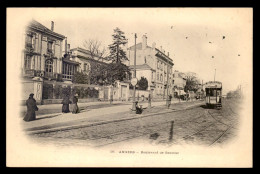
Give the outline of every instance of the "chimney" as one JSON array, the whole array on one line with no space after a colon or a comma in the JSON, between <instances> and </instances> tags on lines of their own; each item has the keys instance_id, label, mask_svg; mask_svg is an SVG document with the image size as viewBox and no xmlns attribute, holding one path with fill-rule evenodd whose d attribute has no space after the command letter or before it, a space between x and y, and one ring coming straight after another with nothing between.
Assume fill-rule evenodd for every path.
<instances>
[{"instance_id":1,"label":"chimney","mask_svg":"<svg viewBox=\"0 0 260 174\"><path fill-rule=\"evenodd\" d=\"M51 31L54 31L54 23L55 22L51 21Z\"/></svg>"},{"instance_id":2,"label":"chimney","mask_svg":"<svg viewBox=\"0 0 260 174\"><path fill-rule=\"evenodd\" d=\"M155 49L156 45L155 41L154 43L153 41L152 48Z\"/></svg>"},{"instance_id":3,"label":"chimney","mask_svg":"<svg viewBox=\"0 0 260 174\"><path fill-rule=\"evenodd\" d=\"M143 35L142 40L142 49L145 49L147 46L147 39L146 35Z\"/></svg>"},{"instance_id":4,"label":"chimney","mask_svg":"<svg viewBox=\"0 0 260 174\"><path fill-rule=\"evenodd\" d=\"M160 50L162 53L163 49L162 51L162 46L160 46Z\"/></svg>"},{"instance_id":5,"label":"chimney","mask_svg":"<svg viewBox=\"0 0 260 174\"><path fill-rule=\"evenodd\" d=\"M167 54L168 58L169 56L169 51Z\"/></svg>"},{"instance_id":6,"label":"chimney","mask_svg":"<svg viewBox=\"0 0 260 174\"><path fill-rule=\"evenodd\" d=\"M68 54L70 51L70 44L67 44L68 50Z\"/></svg>"}]
</instances>

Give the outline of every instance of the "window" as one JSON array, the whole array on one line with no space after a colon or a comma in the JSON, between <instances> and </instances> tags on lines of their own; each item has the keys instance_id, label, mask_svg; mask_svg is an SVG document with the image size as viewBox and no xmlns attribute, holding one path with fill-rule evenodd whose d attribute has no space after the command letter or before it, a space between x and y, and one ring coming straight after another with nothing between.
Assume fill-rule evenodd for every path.
<instances>
[{"instance_id":1,"label":"window","mask_svg":"<svg viewBox=\"0 0 260 174\"><path fill-rule=\"evenodd\" d=\"M53 48L52 50L53 46L53 42L52 41L48 41L47 50L48 53L52 53L53 52Z\"/></svg>"},{"instance_id":2,"label":"window","mask_svg":"<svg viewBox=\"0 0 260 174\"><path fill-rule=\"evenodd\" d=\"M163 75L161 73L160 78L161 83L163 80Z\"/></svg>"},{"instance_id":3,"label":"window","mask_svg":"<svg viewBox=\"0 0 260 174\"><path fill-rule=\"evenodd\" d=\"M90 64L85 63L83 69L83 71L88 72L90 71Z\"/></svg>"},{"instance_id":4,"label":"window","mask_svg":"<svg viewBox=\"0 0 260 174\"><path fill-rule=\"evenodd\" d=\"M27 43L25 43L27 48L34 48L35 46L35 37L34 39L33 33L27 33L25 42Z\"/></svg>"},{"instance_id":5,"label":"window","mask_svg":"<svg viewBox=\"0 0 260 174\"><path fill-rule=\"evenodd\" d=\"M26 55L24 63L24 68L28 70L29 69L31 69L31 56L30 55Z\"/></svg>"},{"instance_id":6,"label":"window","mask_svg":"<svg viewBox=\"0 0 260 174\"><path fill-rule=\"evenodd\" d=\"M46 76L52 77L50 76L52 76L53 68L53 62L50 60L46 60L45 65L45 70Z\"/></svg>"},{"instance_id":7,"label":"window","mask_svg":"<svg viewBox=\"0 0 260 174\"><path fill-rule=\"evenodd\" d=\"M146 55L144 58L144 62L146 63Z\"/></svg>"},{"instance_id":8,"label":"window","mask_svg":"<svg viewBox=\"0 0 260 174\"><path fill-rule=\"evenodd\" d=\"M72 80L72 78L76 71L76 66L74 65L69 64L65 63L63 63L62 76L64 79Z\"/></svg>"}]
</instances>

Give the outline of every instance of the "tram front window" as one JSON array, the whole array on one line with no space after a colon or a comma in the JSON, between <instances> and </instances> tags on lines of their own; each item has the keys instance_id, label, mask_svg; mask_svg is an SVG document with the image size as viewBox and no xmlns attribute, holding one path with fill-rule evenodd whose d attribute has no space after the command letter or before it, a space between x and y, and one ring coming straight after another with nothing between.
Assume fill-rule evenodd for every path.
<instances>
[{"instance_id":1,"label":"tram front window","mask_svg":"<svg viewBox=\"0 0 260 174\"><path fill-rule=\"evenodd\" d=\"M219 95L219 91L217 91L216 89L206 89L206 94L207 94L207 96L213 96L216 97L216 94ZM218 92L216 93L216 92Z\"/></svg>"}]
</instances>

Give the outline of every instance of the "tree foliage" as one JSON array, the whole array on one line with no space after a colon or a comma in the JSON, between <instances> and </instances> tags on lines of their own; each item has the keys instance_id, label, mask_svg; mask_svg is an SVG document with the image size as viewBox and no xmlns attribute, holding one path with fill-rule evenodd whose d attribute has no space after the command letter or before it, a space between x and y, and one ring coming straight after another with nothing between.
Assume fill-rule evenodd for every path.
<instances>
[{"instance_id":1,"label":"tree foliage","mask_svg":"<svg viewBox=\"0 0 260 174\"><path fill-rule=\"evenodd\" d=\"M108 64L106 64L100 63L94 61L90 62L91 69L91 73L89 73L90 79L90 83L92 84L101 85L105 85L109 84L106 79L107 79Z\"/></svg>"},{"instance_id":2,"label":"tree foliage","mask_svg":"<svg viewBox=\"0 0 260 174\"><path fill-rule=\"evenodd\" d=\"M87 84L88 82L88 75L83 73L84 72L77 72L73 75L72 82L74 83L83 84Z\"/></svg>"},{"instance_id":3,"label":"tree foliage","mask_svg":"<svg viewBox=\"0 0 260 174\"><path fill-rule=\"evenodd\" d=\"M142 90L146 90L148 87L148 81L145 77L141 77L141 78L142 79L138 80L137 85L138 85L138 89Z\"/></svg>"},{"instance_id":4,"label":"tree foliage","mask_svg":"<svg viewBox=\"0 0 260 174\"><path fill-rule=\"evenodd\" d=\"M112 60L112 63L120 63L125 60L129 60L128 59L125 52L122 48L127 42L127 40L124 35L124 32L122 31L118 28L114 29L114 34L112 35L113 39L113 43L109 45L110 55L109 53L108 60Z\"/></svg>"},{"instance_id":5,"label":"tree foliage","mask_svg":"<svg viewBox=\"0 0 260 174\"><path fill-rule=\"evenodd\" d=\"M121 63L110 63L107 67L107 74L106 79L112 84L117 80L122 81L127 80L129 76L130 72L129 68L125 65Z\"/></svg>"},{"instance_id":6,"label":"tree foliage","mask_svg":"<svg viewBox=\"0 0 260 174\"><path fill-rule=\"evenodd\" d=\"M130 74L130 72L129 68L125 65L121 63L117 63L103 64L99 63L99 64L94 63L92 64L91 62L91 66L95 66L91 68L91 72L90 77L91 84L102 85L113 85L116 80L123 81L128 79Z\"/></svg>"},{"instance_id":7,"label":"tree foliage","mask_svg":"<svg viewBox=\"0 0 260 174\"><path fill-rule=\"evenodd\" d=\"M184 90L185 92L192 91L196 93L199 88L199 82L196 76L194 75L190 75L186 76L186 84L184 88Z\"/></svg>"}]
</instances>

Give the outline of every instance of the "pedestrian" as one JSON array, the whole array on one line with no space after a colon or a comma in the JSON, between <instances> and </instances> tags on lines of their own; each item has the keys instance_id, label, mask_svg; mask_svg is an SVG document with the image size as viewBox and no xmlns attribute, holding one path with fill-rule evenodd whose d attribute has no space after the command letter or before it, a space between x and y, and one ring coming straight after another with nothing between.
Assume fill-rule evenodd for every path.
<instances>
[{"instance_id":1,"label":"pedestrian","mask_svg":"<svg viewBox=\"0 0 260 174\"><path fill-rule=\"evenodd\" d=\"M36 100L33 98L34 94L32 92L29 96L29 97L26 102L27 110L26 114L23 120L27 122L30 121L36 120L36 116L35 111L38 111L38 108L36 104Z\"/></svg>"},{"instance_id":2,"label":"pedestrian","mask_svg":"<svg viewBox=\"0 0 260 174\"><path fill-rule=\"evenodd\" d=\"M73 98L72 105L72 113L74 114L79 113L79 108L77 104L78 100L78 94L75 94Z\"/></svg>"},{"instance_id":3,"label":"pedestrian","mask_svg":"<svg viewBox=\"0 0 260 174\"><path fill-rule=\"evenodd\" d=\"M62 103L63 104L62 109L62 113L69 113L70 112L69 108L69 104L73 103L69 100L69 96L67 95L66 95L63 100Z\"/></svg>"},{"instance_id":4,"label":"pedestrian","mask_svg":"<svg viewBox=\"0 0 260 174\"><path fill-rule=\"evenodd\" d=\"M136 106L136 114L142 114L143 109L142 108L142 107L138 105L138 101L135 102Z\"/></svg>"}]
</instances>

